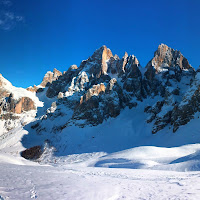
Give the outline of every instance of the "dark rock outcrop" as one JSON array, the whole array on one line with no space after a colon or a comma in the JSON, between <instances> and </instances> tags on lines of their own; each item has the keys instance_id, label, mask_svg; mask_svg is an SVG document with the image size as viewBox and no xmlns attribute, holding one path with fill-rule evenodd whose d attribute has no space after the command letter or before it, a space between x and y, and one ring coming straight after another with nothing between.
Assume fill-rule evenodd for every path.
<instances>
[{"instance_id":1,"label":"dark rock outcrop","mask_svg":"<svg viewBox=\"0 0 200 200\"><path fill-rule=\"evenodd\" d=\"M40 157L42 154L42 150L41 146L36 146L32 147L21 152L21 156L25 158L26 159L31 160L35 160L39 158L40 158Z\"/></svg>"}]
</instances>

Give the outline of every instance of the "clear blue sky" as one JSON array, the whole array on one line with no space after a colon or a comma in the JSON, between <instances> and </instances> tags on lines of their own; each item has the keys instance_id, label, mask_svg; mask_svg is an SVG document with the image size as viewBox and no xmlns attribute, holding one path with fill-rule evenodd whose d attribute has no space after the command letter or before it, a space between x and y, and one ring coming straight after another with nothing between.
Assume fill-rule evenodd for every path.
<instances>
[{"instance_id":1,"label":"clear blue sky","mask_svg":"<svg viewBox=\"0 0 200 200\"><path fill-rule=\"evenodd\" d=\"M0 0L0 73L16 86L26 87L40 83L46 71L53 70L54 67L61 71L67 70L70 65L75 64L79 65L81 61L88 58L100 46L105 45L110 48L113 53L122 57L125 51L136 56L144 68L153 55L159 44L164 43L173 48L180 50L194 68L197 68L200 64L200 1L198 0L131 0ZM5 17L6 12L12 13L10 15ZM4 24L1 23L1 17L4 21Z\"/></svg>"}]
</instances>

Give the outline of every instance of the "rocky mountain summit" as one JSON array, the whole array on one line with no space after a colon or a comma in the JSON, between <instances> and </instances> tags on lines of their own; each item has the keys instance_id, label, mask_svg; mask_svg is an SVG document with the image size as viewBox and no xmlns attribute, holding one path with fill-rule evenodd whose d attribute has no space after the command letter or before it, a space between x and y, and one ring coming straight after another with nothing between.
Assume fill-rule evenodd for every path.
<instances>
[{"instance_id":1,"label":"rocky mountain summit","mask_svg":"<svg viewBox=\"0 0 200 200\"><path fill-rule=\"evenodd\" d=\"M79 128L98 126L109 119L118 117L125 108L135 109L140 105L144 106L143 112L146 117L145 124L151 124L152 130L150 131L154 134L165 128L176 132L179 128L192 120L200 110L200 98L199 94L200 86L200 70L195 71L186 58L180 52L169 47L167 45L161 44L155 52L153 57L148 63L145 68L141 67L139 60L133 55L129 55L125 52L124 56L120 58L112 53L110 49L105 46L100 47L88 59L81 62L80 66L74 65L70 66L68 70L62 73L56 69L51 72L47 72L40 85L27 88L27 90L14 88L10 83L1 76L0 79L1 101L0 106L0 115L3 120L16 120L15 118L9 117L5 117L8 113L11 115L25 113L31 110L36 110L39 104L37 98L44 102L44 107L37 113L37 117L31 125L28 131L36 134L53 133L59 133L71 126L81 127ZM16 93L21 95L16 98Z\"/></svg>"}]
</instances>

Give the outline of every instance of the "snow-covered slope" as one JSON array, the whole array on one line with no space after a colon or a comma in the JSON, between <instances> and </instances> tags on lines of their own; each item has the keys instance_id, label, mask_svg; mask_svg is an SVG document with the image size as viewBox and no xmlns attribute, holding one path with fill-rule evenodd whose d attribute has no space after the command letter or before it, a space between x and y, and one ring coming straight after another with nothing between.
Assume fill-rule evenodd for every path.
<instances>
[{"instance_id":1,"label":"snow-covered slope","mask_svg":"<svg viewBox=\"0 0 200 200\"><path fill-rule=\"evenodd\" d=\"M23 199L54 200L59 199L66 200L113 200L137 200L141 199L158 200L168 200L172 199L191 200L196 200L200 198L199 188L200 190L199 181L200 181L199 172L172 172L148 170L132 170L122 169L88 168L66 168L43 166L24 166L4 164L0 164L0 169L1 173L0 180L0 199L6 200L7 199L17 199L21 200Z\"/></svg>"}]
</instances>

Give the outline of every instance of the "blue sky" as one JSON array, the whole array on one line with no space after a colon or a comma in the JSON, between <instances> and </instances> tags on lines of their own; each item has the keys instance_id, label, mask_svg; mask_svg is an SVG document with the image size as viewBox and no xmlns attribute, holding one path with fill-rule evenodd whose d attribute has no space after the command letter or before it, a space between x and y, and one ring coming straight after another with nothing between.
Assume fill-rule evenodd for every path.
<instances>
[{"instance_id":1,"label":"blue sky","mask_svg":"<svg viewBox=\"0 0 200 200\"><path fill-rule=\"evenodd\" d=\"M130 0L0 0L0 73L16 86L26 87L40 83L45 73L50 70L52 71L54 67L61 71L67 70L70 65L75 64L79 65L81 61L88 58L100 46L105 45L111 49L114 54L118 54L121 58L125 51L136 56L144 68L153 55L159 44L164 43L173 48L180 50L194 68L197 68L200 64L200 0L142 0L138 1Z\"/></svg>"}]
</instances>

